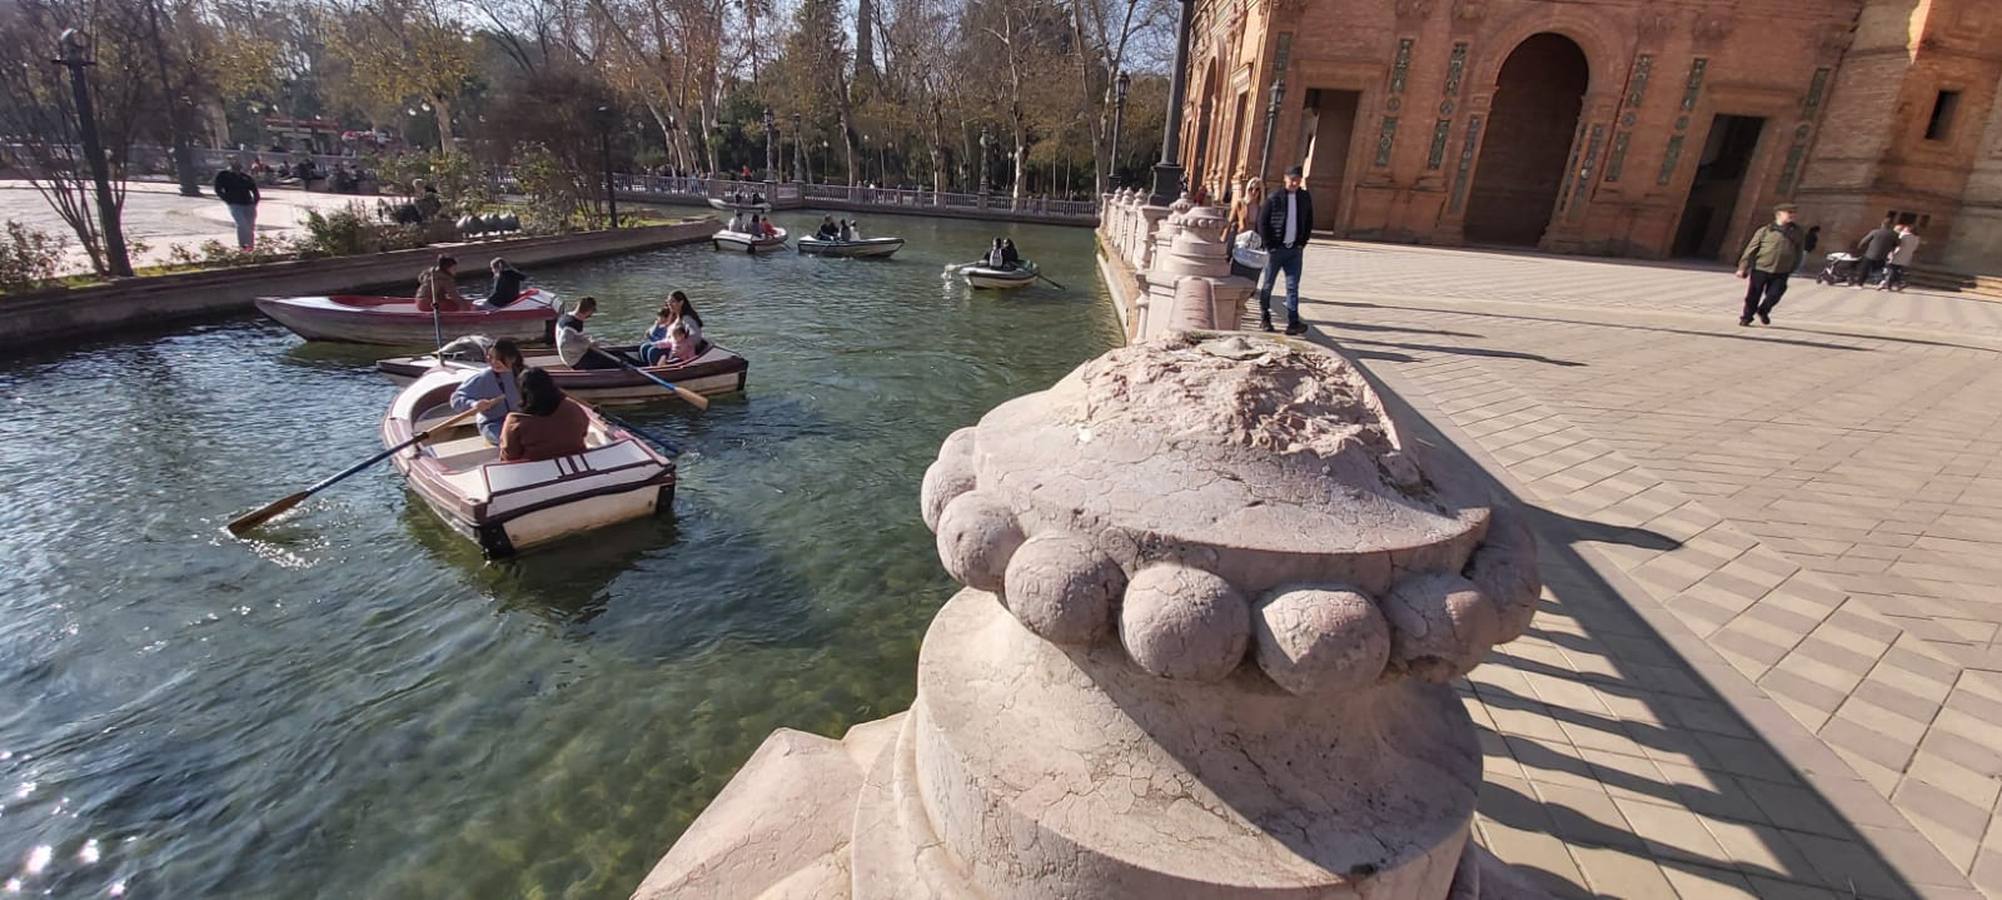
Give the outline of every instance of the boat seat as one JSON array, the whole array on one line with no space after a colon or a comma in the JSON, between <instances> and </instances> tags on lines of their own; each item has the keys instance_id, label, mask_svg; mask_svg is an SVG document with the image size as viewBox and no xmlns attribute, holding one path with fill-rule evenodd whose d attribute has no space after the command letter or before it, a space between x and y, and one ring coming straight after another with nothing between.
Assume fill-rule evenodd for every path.
<instances>
[{"instance_id":1,"label":"boat seat","mask_svg":"<svg viewBox=\"0 0 2002 900\"><path fill-rule=\"evenodd\" d=\"M447 469L462 470L493 460L498 455L498 448L488 443L484 437L476 434L468 437L432 443L430 448L434 457Z\"/></svg>"}]
</instances>

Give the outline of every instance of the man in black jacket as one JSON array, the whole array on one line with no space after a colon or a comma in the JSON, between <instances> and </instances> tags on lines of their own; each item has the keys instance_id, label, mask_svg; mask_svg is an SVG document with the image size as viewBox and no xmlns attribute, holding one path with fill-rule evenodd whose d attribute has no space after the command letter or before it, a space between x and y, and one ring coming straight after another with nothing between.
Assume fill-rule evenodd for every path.
<instances>
[{"instance_id":1,"label":"man in black jacket","mask_svg":"<svg viewBox=\"0 0 2002 900\"><path fill-rule=\"evenodd\" d=\"M230 212L236 228L238 247L244 251L252 251L255 240L256 207L261 198L256 180L244 173L240 160L231 157L227 168L216 175L213 186L216 196L225 203Z\"/></svg>"},{"instance_id":2,"label":"man in black jacket","mask_svg":"<svg viewBox=\"0 0 2002 900\"><path fill-rule=\"evenodd\" d=\"M1274 330L1270 310L1271 294L1277 275L1283 272L1286 280L1287 335L1305 334L1307 330L1298 313L1298 288L1301 272L1303 249L1308 242L1313 216L1311 194L1302 186L1303 169L1293 165L1285 174L1284 189L1273 193L1260 208L1256 224L1269 256L1261 276L1258 289L1262 329L1269 332Z\"/></svg>"}]
</instances>

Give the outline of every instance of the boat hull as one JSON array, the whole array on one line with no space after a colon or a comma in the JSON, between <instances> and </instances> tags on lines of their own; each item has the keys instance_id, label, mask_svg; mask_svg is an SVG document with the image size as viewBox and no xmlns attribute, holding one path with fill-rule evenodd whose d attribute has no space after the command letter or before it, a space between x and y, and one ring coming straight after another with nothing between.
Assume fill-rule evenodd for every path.
<instances>
[{"instance_id":1,"label":"boat hull","mask_svg":"<svg viewBox=\"0 0 2002 900\"><path fill-rule=\"evenodd\" d=\"M418 312L412 299L350 295L258 298L254 303L261 312L305 339L390 346L435 346L441 333L445 340L472 334L530 342L548 342L557 313L553 296L534 290L510 306L496 311L438 312L435 323L431 313Z\"/></svg>"},{"instance_id":2,"label":"boat hull","mask_svg":"<svg viewBox=\"0 0 2002 900\"><path fill-rule=\"evenodd\" d=\"M532 462L498 462L491 449L478 435L434 441L395 454L391 459L410 487L452 530L476 542L489 557L510 556L591 531L670 509L675 485L675 464L659 452L590 410L593 445L580 454ZM382 421L381 437L386 447L406 442L421 428L449 413L442 406L460 379L456 372L440 371L422 376L401 392Z\"/></svg>"},{"instance_id":3,"label":"boat hull","mask_svg":"<svg viewBox=\"0 0 2002 900\"><path fill-rule=\"evenodd\" d=\"M566 394L592 403L611 404L647 402L669 398L672 392L624 368L589 370L570 369L552 355L529 353L524 360L528 365L543 368ZM645 371L706 397L744 391L748 381L748 362L734 352L713 343L707 352L688 365L647 367ZM378 361L377 368L397 384L409 384L440 367L440 361L431 356L395 357ZM482 364L448 359L442 366L462 377L486 367ZM628 355L637 357L636 347L619 348Z\"/></svg>"},{"instance_id":4,"label":"boat hull","mask_svg":"<svg viewBox=\"0 0 2002 900\"><path fill-rule=\"evenodd\" d=\"M961 276L969 286L978 289L1008 290L1028 286L1036 281L1038 270L1032 267L1012 269L995 269L982 266L961 269Z\"/></svg>"},{"instance_id":5,"label":"boat hull","mask_svg":"<svg viewBox=\"0 0 2002 900\"><path fill-rule=\"evenodd\" d=\"M786 232L782 228L775 237L755 237L747 233L726 230L718 232L712 236L712 243L715 249L722 251L747 252L753 254L766 254L786 248Z\"/></svg>"},{"instance_id":6,"label":"boat hull","mask_svg":"<svg viewBox=\"0 0 2002 900\"><path fill-rule=\"evenodd\" d=\"M851 258L880 258L892 255L904 246L905 242L902 238L879 238L856 241L828 241L812 238L800 238L797 244L798 251L804 254Z\"/></svg>"}]
</instances>

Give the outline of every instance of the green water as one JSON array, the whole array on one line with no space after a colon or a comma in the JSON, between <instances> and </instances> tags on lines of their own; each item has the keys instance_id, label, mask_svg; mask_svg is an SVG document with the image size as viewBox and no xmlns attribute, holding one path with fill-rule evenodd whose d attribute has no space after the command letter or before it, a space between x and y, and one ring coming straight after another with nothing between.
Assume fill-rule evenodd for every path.
<instances>
[{"instance_id":1,"label":"green water","mask_svg":"<svg viewBox=\"0 0 2002 900\"><path fill-rule=\"evenodd\" d=\"M1006 398L1043 387L1118 340L1084 230L879 216L866 222L870 235L901 234L912 242L892 261L754 258L692 246L531 272L535 285L604 302L594 333L637 333L668 289L689 291L715 339L751 359L750 390L699 413L670 404L628 408L628 418L685 446L675 517L621 526L517 561L491 564L429 514L386 465L333 489L247 543L221 533L228 519L374 452L378 422L395 389L373 371L371 350L305 344L271 323L243 320L137 341L52 350L0 366L0 690L0 890L58 897L433 898L624 897L771 728L789 726L829 735L907 705L921 630L951 590L917 514L918 483L942 438ZM1007 233L1065 289L973 294L938 277L942 263L972 259L992 234ZM780 214L781 225L810 231L813 218Z\"/></svg>"}]
</instances>

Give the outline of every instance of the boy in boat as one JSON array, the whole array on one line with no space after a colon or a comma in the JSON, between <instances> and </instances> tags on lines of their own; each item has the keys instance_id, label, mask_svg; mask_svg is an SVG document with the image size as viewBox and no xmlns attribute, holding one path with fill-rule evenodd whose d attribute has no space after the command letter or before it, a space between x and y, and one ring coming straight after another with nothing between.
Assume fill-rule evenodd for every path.
<instances>
[{"instance_id":1,"label":"boy in boat","mask_svg":"<svg viewBox=\"0 0 2002 900\"><path fill-rule=\"evenodd\" d=\"M576 370L591 370L617 368L619 364L608 355L611 351L599 348L595 340L584 333L585 321L595 313L598 304L594 297L586 296L579 300L576 308L559 316L555 328L556 348L559 356L565 364Z\"/></svg>"},{"instance_id":2,"label":"boy in boat","mask_svg":"<svg viewBox=\"0 0 2002 900\"><path fill-rule=\"evenodd\" d=\"M428 313L434 310L441 312L456 312L465 310L465 304L456 284L456 259L448 255L439 255L434 266L420 273L415 302L418 311Z\"/></svg>"},{"instance_id":3,"label":"boy in boat","mask_svg":"<svg viewBox=\"0 0 2002 900\"><path fill-rule=\"evenodd\" d=\"M467 376L450 396L450 407L456 411L479 410L476 420L478 431L490 443L499 444L504 419L509 413L524 408L519 381L525 362L516 342L510 339L499 339L489 349L487 355L488 368Z\"/></svg>"},{"instance_id":4,"label":"boy in boat","mask_svg":"<svg viewBox=\"0 0 2002 900\"><path fill-rule=\"evenodd\" d=\"M525 275L512 267L502 257L495 257L489 265L493 276L493 284L488 296L473 303L474 307L481 309L497 309L506 307L518 298L527 279Z\"/></svg>"},{"instance_id":5,"label":"boy in boat","mask_svg":"<svg viewBox=\"0 0 2002 900\"><path fill-rule=\"evenodd\" d=\"M504 462L551 460L585 452L590 419L583 406L563 394L547 371L531 367L524 372L521 380L522 409L507 415L501 430L499 457Z\"/></svg>"},{"instance_id":6,"label":"boy in boat","mask_svg":"<svg viewBox=\"0 0 2002 900\"><path fill-rule=\"evenodd\" d=\"M753 220L753 233L762 238L771 238L777 236L777 231L768 218L761 218L754 215Z\"/></svg>"}]
</instances>

